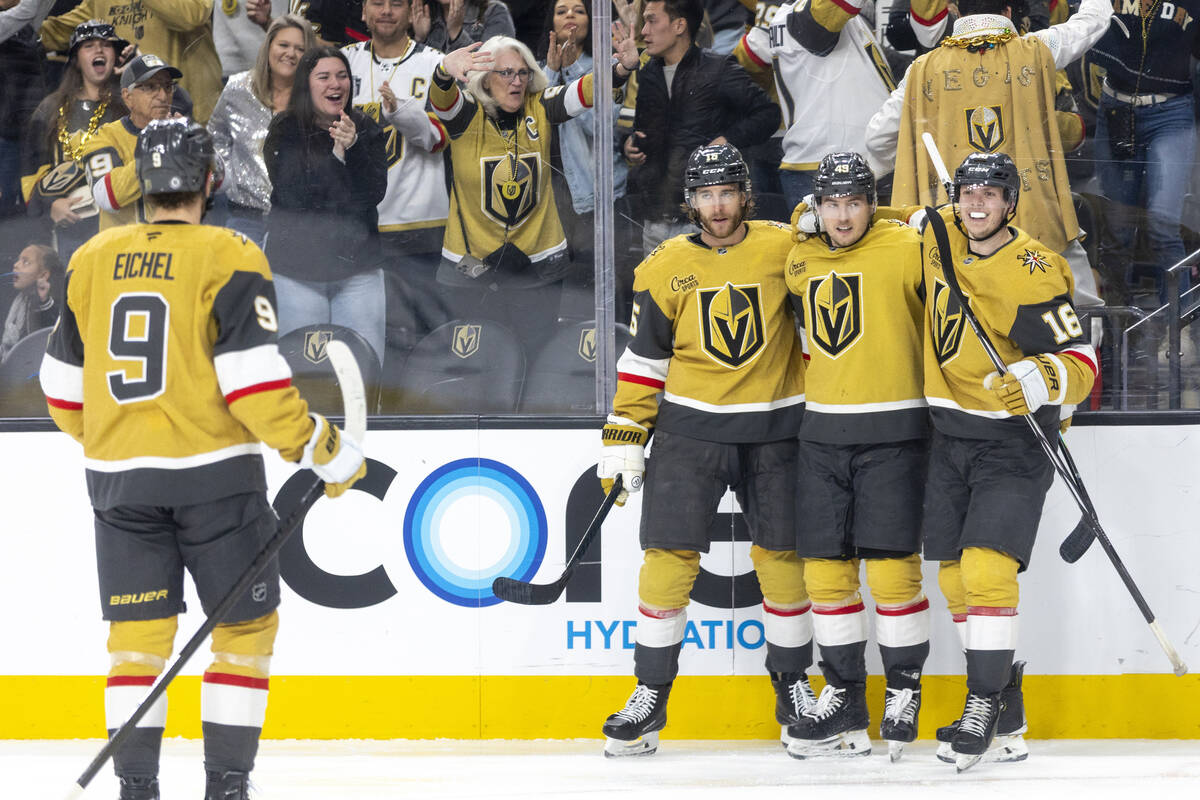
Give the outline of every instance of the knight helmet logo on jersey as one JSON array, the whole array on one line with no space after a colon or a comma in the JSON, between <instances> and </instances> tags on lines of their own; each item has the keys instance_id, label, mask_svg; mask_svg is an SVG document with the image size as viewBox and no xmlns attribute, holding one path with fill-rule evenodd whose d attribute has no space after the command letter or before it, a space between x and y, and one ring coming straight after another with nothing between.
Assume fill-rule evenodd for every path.
<instances>
[{"instance_id":1,"label":"knight helmet logo on jersey","mask_svg":"<svg viewBox=\"0 0 1200 800\"><path fill-rule=\"evenodd\" d=\"M314 364L318 364L326 359L326 347L333 337L332 331L322 331L318 330L305 333L303 353L305 359Z\"/></svg>"},{"instance_id":2,"label":"knight helmet logo on jersey","mask_svg":"<svg viewBox=\"0 0 1200 800\"><path fill-rule=\"evenodd\" d=\"M933 290L932 319L933 343L939 365L945 365L957 355L962 341L965 325L965 318L961 305L946 283L939 279L935 279Z\"/></svg>"},{"instance_id":3,"label":"knight helmet logo on jersey","mask_svg":"<svg viewBox=\"0 0 1200 800\"><path fill-rule=\"evenodd\" d=\"M485 214L500 225L510 228L518 228L537 207L540 181L540 160L537 153L529 153L516 158L510 155L481 159L483 170L483 179L481 187L481 207Z\"/></svg>"},{"instance_id":4,"label":"knight helmet logo on jersey","mask_svg":"<svg viewBox=\"0 0 1200 800\"><path fill-rule=\"evenodd\" d=\"M699 320L702 348L708 356L726 367L737 369L749 363L763 350L765 343L764 320L761 298L761 287L757 284L735 286L728 282L723 286L698 290L700 304Z\"/></svg>"},{"instance_id":5,"label":"knight helmet logo on jersey","mask_svg":"<svg viewBox=\"0 0 1200 800\"><path fill-rule=\"evenodd\" d=\"M478 351L481 341L482 326L465 324L455 326L451 343L451 352L456 356L463 359L469 358Z\"/></svg>"},{"instance_id":6,"label":"knight helmet logo on jersey","mask_svg":"<svg viewBox=\"0 0 1200 800\"><path fill-rule=\"evenodd\" d=\"M965 109L968 142L976 151L989 153L995 152L1005 140L1005 133L1002 106L982 106Z\"/></svg>"},{"instance_id":7,"label":"knight helmet logo on jersey","mask_svg":"<svg viewBox=\"0 0 1200 800\"><path fill-rule=\"evenodd\" d=\"M596 332L595 327L586 328L580 332L580 338L578 348L578 355L585 361L589 363L595 363L597 353Z\"/></svg>"},{"instance_id":8,"label":"knight helmet logo on jersey","mask_svg":"<svg viewBox=\"0 0 1200 800\"><path fill-rule=\"evenodd\" d=\"M807 295L808 305L812 319L809 333L813 342L830 357L835 359L860 339L863 332L862 305L862 274L839 274L831 271L826 277L809 280Z\"/></svg>"}]
</instances>

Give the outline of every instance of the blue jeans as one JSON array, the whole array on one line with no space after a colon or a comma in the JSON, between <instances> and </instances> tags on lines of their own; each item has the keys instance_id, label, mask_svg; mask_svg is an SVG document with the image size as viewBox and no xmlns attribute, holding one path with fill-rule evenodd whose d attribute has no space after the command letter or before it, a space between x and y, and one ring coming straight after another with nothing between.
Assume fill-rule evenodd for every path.
<instances>
[{"instance_id":1,"label":"blue jeans","mask_svg":"<svg viewBox=\"0 0 1200 800\"><path fill-rule=\"evenodd\" d=\"M790 212L806 196L812 192L816 174L816 170L803 170L779 169L779 179L783 190L784 198Z\"/></svg>"},{"instance_id":2,"label":"blue jeans","mask_svg":"<svg viewBox=\"0 0 1200 800\"><path fill-rule=\"evenodd\" d=\"M1180 232L1182 202L1188 187L1195 151L1193 99L1189 93L1155 105L1134 107L1134 151L1131 159L1115 160L1110 142L1106 109L1123 104L1103 94L1096 122L1095 154L1101 189L1106 197L1120 206L1123 211L1112 231L1114 242L1127 253L1132 253L1136 239L1137 208L1145 208L1145 233L1152 252L1160 303L1166 303L1165 270L1182 259L1185 254ZM1186 270L1180 282L1181 291L1186 291L1191 284Z\"/></svg>"},{"instance_id":3,"label":"blue jeans","mask_svg":"<svg viewBox=\"0 0 1200 800\"><path fill-rule=\"evenodd\" d=\"M306 325L326 323L350 328L364 337L374 350L382 365L385 351L385 287L382 269L377 269L354 275L341 281L316 281L298 280L278 273L274 274L280 336Z\"/></svg>"}]
</instances>

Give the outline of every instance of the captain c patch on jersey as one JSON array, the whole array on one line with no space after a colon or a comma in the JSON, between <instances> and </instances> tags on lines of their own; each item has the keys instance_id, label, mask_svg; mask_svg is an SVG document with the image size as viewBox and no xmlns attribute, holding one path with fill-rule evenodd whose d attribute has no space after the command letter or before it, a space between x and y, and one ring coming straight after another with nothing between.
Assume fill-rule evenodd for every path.
<instances>
[{"instance_id":1,"label":"captain c patch on jersey","mask_svg":"<svg viewBox=\"0 0 1200 800\"><path fill-rule=\"evenodd\" d=\"M765 344L760 284L734 286L731 282L723 286L698 290L700 331L703 351L713 360L730 368L737 369L749 363L762 351Z\"/></svg>"},{"instance_id":2,"label":"captain c patch on jersey","mask_svg":"<svg viewBox=\"0 0 1200 800\"><path fill-rule=\"evenodd\" d=\"M852 346L861 336L863 331L862 306L862 274L839 274L831 272L824 277L811 279L806 290L811 319L810 341L832 358L836 358Z\"/></svg>"}]
</instances>

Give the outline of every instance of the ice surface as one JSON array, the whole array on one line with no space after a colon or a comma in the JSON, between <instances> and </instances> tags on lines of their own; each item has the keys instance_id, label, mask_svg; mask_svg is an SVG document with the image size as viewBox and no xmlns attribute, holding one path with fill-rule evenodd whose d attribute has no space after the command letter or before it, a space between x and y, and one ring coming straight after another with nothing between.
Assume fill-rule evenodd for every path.
<instances>
[{"instance_id":1,"label":"ice surface","mask_svg":"<svg viewBox=\"0 0 1200 800\"><path fill-rule=\"evenodd\" d=\"M846 800L863 796L883 800L972 800L991 797L1019 800L1040 798L1150 800L1200 797L1200 742L1127 740L1071 741L1030 741L1030 760L1013 764L981 764L962 775L934 758L934 742L922 741L910 745L901 761L892 765L879 741L872 756L845 760L797 761L787 757L779 743L762 741L683 741L664 739L654 757L603 759L600 740L534 741L264 741L253 777L254 797L264 800L332 800L520 798L667 800L722 798L729 800ZM0 782L5 799L63 798L102 744L99 740L17 741L0 741ZM200 741L173 739L164 742L161 780L163 800L198 800L203 796L202 747ZM84 798L116 798L116 782L108 765L87 790Z\"/></svg>"}]
</instances>

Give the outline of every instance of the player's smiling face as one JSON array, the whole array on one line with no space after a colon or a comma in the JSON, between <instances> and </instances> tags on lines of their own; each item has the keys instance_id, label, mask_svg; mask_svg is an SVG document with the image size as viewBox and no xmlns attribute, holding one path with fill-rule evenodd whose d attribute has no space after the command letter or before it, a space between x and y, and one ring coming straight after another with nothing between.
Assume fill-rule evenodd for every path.
<instances>
[{"instance_id":1,"label":"player's smiling face","mask_svg":"<svg viewBox=\"0 0 1200 800\"><path fill-rule=\"evenodd\" d=\"M107 81L115 69L116 59L115 47L111 43L98 39L93 39L82 43L76 53L76 62L85 80L89 83L99 85Z\"/></svg>"},{"instance_id":2,"label":"player's smiling face","mask_svg":"<svg viewBox=\"0 0 1200 800\"><path fill-rule=\"evenodd\" d=\"M859 241L865 234L870 224L873 211L872 205L865 194L857 194L821 198L817 210L821 220L822 229L826 232L832 244L837 247L848 247Z\"/></svg>"},{"instance_id":3,"label":"player's smiling face","mask_svg":"<svg viewBox=\"0 0 1200 800\"><path fill-rule=\"evenodd\" d=\"M305 50L305 43L303 34L298 28L290 27L285 27L278 30L270 45L268 53L268 66L273 76L289 80L293 78L299 61Z\"/></svg>"},{"instance_id":4,"label":"player's smiling face","mask_svg":"<svg viewBox=\"0 0 1200 800\"><path fill-rule=\"evenodd\" d=\"M983 185L961 185L958 190L959 213L966 231L971 238L978 240L985 239L998 232L1005 224L1010 211L1009 203L1005 199L1003 187Z\"/></svg>"},{"instance_id":5,"label":"player's smiling face","mask_svg":"<svg viewBox=\"0 0 1200 800\"><path fill-rule=\"evenodd\" d=\"M691 191L691 202L700 220L700 225L706 233L716 241L709 243L719 246L729 239L736 237L745 215L746 196L738 184L731 183L697 188Z\"/></svg>"},{"instance_id":6,"label":"player's smiling face","mask_svg":"<svg viewBox=\"0 0 1200 800\"><path fill-rule=\"evenodd\" d=\"M385 41L394 41L406 35L409 26L410 8L408 0L368 0L363 5L363 20L373 37Z\"/></svg>"},{"instance_id":7,"label":"player's smiling face","mask_svg":"<svg viewBox=\"0 0 1200 800\"><path fill-rule=\"evenodd\" d=\"M327 118L339 118L345 108L350 95L350 76L345 64L340 58L326 57L318 60L311 73L309 82L311 96L315 110L318 114Z\"/></svg>"}]
</instances>

